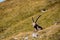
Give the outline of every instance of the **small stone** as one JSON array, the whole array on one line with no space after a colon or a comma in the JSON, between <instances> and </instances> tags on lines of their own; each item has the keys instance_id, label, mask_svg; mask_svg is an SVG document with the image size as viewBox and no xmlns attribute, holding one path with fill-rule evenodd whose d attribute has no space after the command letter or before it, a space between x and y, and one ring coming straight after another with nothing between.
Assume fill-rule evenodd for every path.
<instances>
[{"instance_id":1,"label":"small stone","mask_svg":"<svg viewBox=\"0 0 60 40\"><path fill-rule=\"evenodd\" d=\"M42 9L41 12L45 12L46 10L47 9Z\"/></svg>"},{"instance_id":2,"label":"small stone","mask_svg":"<svg viewBox=\"0 0 60 40\"><path fill-rule=\"evenodd\" d=\"M38 36L38 34L37 33L33 33L32 36L33 38L37 38Z\"/></svg>"}]
</instances>

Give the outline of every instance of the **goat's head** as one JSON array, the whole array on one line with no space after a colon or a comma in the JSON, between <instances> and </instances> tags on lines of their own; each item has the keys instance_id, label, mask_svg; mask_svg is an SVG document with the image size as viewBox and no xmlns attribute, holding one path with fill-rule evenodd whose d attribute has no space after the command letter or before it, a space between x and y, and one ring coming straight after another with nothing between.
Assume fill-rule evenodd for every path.
<instances>
[{"instance_id":1,"label":"goat's head","mask_svg":"<svg viewBox=\"0 0 60 40\"><path fill-rule=\"evenodd\" d=\"M32 16L32 19L33 23L32 23L34 27L37 23L37 21L41 15L40 14L34 22L34 18Z\"/></svg>"}]
</instances>

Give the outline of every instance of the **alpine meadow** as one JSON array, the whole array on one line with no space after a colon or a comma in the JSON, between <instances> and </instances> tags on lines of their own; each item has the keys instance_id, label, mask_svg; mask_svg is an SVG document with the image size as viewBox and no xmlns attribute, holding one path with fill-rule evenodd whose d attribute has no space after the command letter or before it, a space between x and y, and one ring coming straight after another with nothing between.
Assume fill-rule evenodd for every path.
<instances>
[{"instance_id":1,"label":"alpine meadow","mask_svg":"<svg viewBox=\"0 0 60 40\"><path fill-rule=\"evenodd\" d=\"M2 2L0 2L0 40L60 40L60 0L5 0ZM35 21L36 19L39 15L41 15L37 22L37 24L41 26L43 29L41 30L35 31L35 29L32 25L33 21L32 23L32 17L33 17ZM37 33L38 34L36 38L34 37L32 37L33 32L34 33Z\"/></svg>"}]
</instances>

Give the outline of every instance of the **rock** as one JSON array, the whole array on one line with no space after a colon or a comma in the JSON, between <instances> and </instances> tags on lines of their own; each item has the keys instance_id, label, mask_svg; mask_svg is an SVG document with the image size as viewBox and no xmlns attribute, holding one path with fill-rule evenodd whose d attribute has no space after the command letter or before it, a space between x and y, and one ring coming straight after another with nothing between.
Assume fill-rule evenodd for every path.
<instances>
[{"instance_id":1,"label":"rock","mask_svg":"<svg viewBox=\"0 0 60 40\"><path fill-rule=\"evenodd\" d=\"M38 34L37 33L33 33L32 36L33 38L37 38L38 36Z\"/></svg>"}]
</instances>

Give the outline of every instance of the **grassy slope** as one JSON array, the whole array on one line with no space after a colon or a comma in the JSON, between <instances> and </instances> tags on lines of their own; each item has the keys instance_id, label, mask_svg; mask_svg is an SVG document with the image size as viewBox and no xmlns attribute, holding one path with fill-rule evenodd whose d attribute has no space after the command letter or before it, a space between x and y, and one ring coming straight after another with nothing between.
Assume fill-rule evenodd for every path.
<instances>
[{"instance_id":1,"label":"grassy slope","mask_svg":"<svg viewBox=\"0 0 60 40\"><path fill-rule=\"evenodd\" d=\"M7 1L1 4L0 2L0 35L1 39L3 35L4 37L3 38L5 38L10 36L14 34L16 34L20 32L26 32L24 31L28 32L26 31L32 31L33 29L31 23L32 23L31 20L32 22L31 18L32 16L36 17L41 14L42 15L38 22L43 28L45 28L55 23L55 19L56 21L56 22L60 20L59 17L60 19L60 7L59 9L60 6L59 5L60 3L54 3L50 4L47 0L36 0L38 1L34 0L35 1L30 0L26 1L28 0L15 0L17 1L11 0L7 0ZM46 12L43 13L38 10L42 9L44 9L42 8L48 9L47 12ZM51 5L51 6L50 7L50 5ZM29 20L29 21L28 22L28 20ZM28 28L27 29L27 27L28 27ZM31 28L32 28L32 29L31 30Z\"/></svg>"},{"instance_id":2,"label":"grassy slope","mask_svg":"<svg viewBox=\"0 0 60 40\"><path fill-rule=\"evenodd\" d=\"M10 37L11 38L10 40L12 40L13 38L18 38L18 40L23 40L23 37L25 37L27 33L28 37L29 40L60 40L60 25L53 25L43 30L37 32L38 35L39 35L38 38L33 38L32 35L33 32L28 32L26 33L26 32L25 33L22 33L22 34L20 33L19 34L11 37ZM6 40L8 40L7 38ZM23 36L24 35L24 36Z\"/></svg>"}]
</instances>

